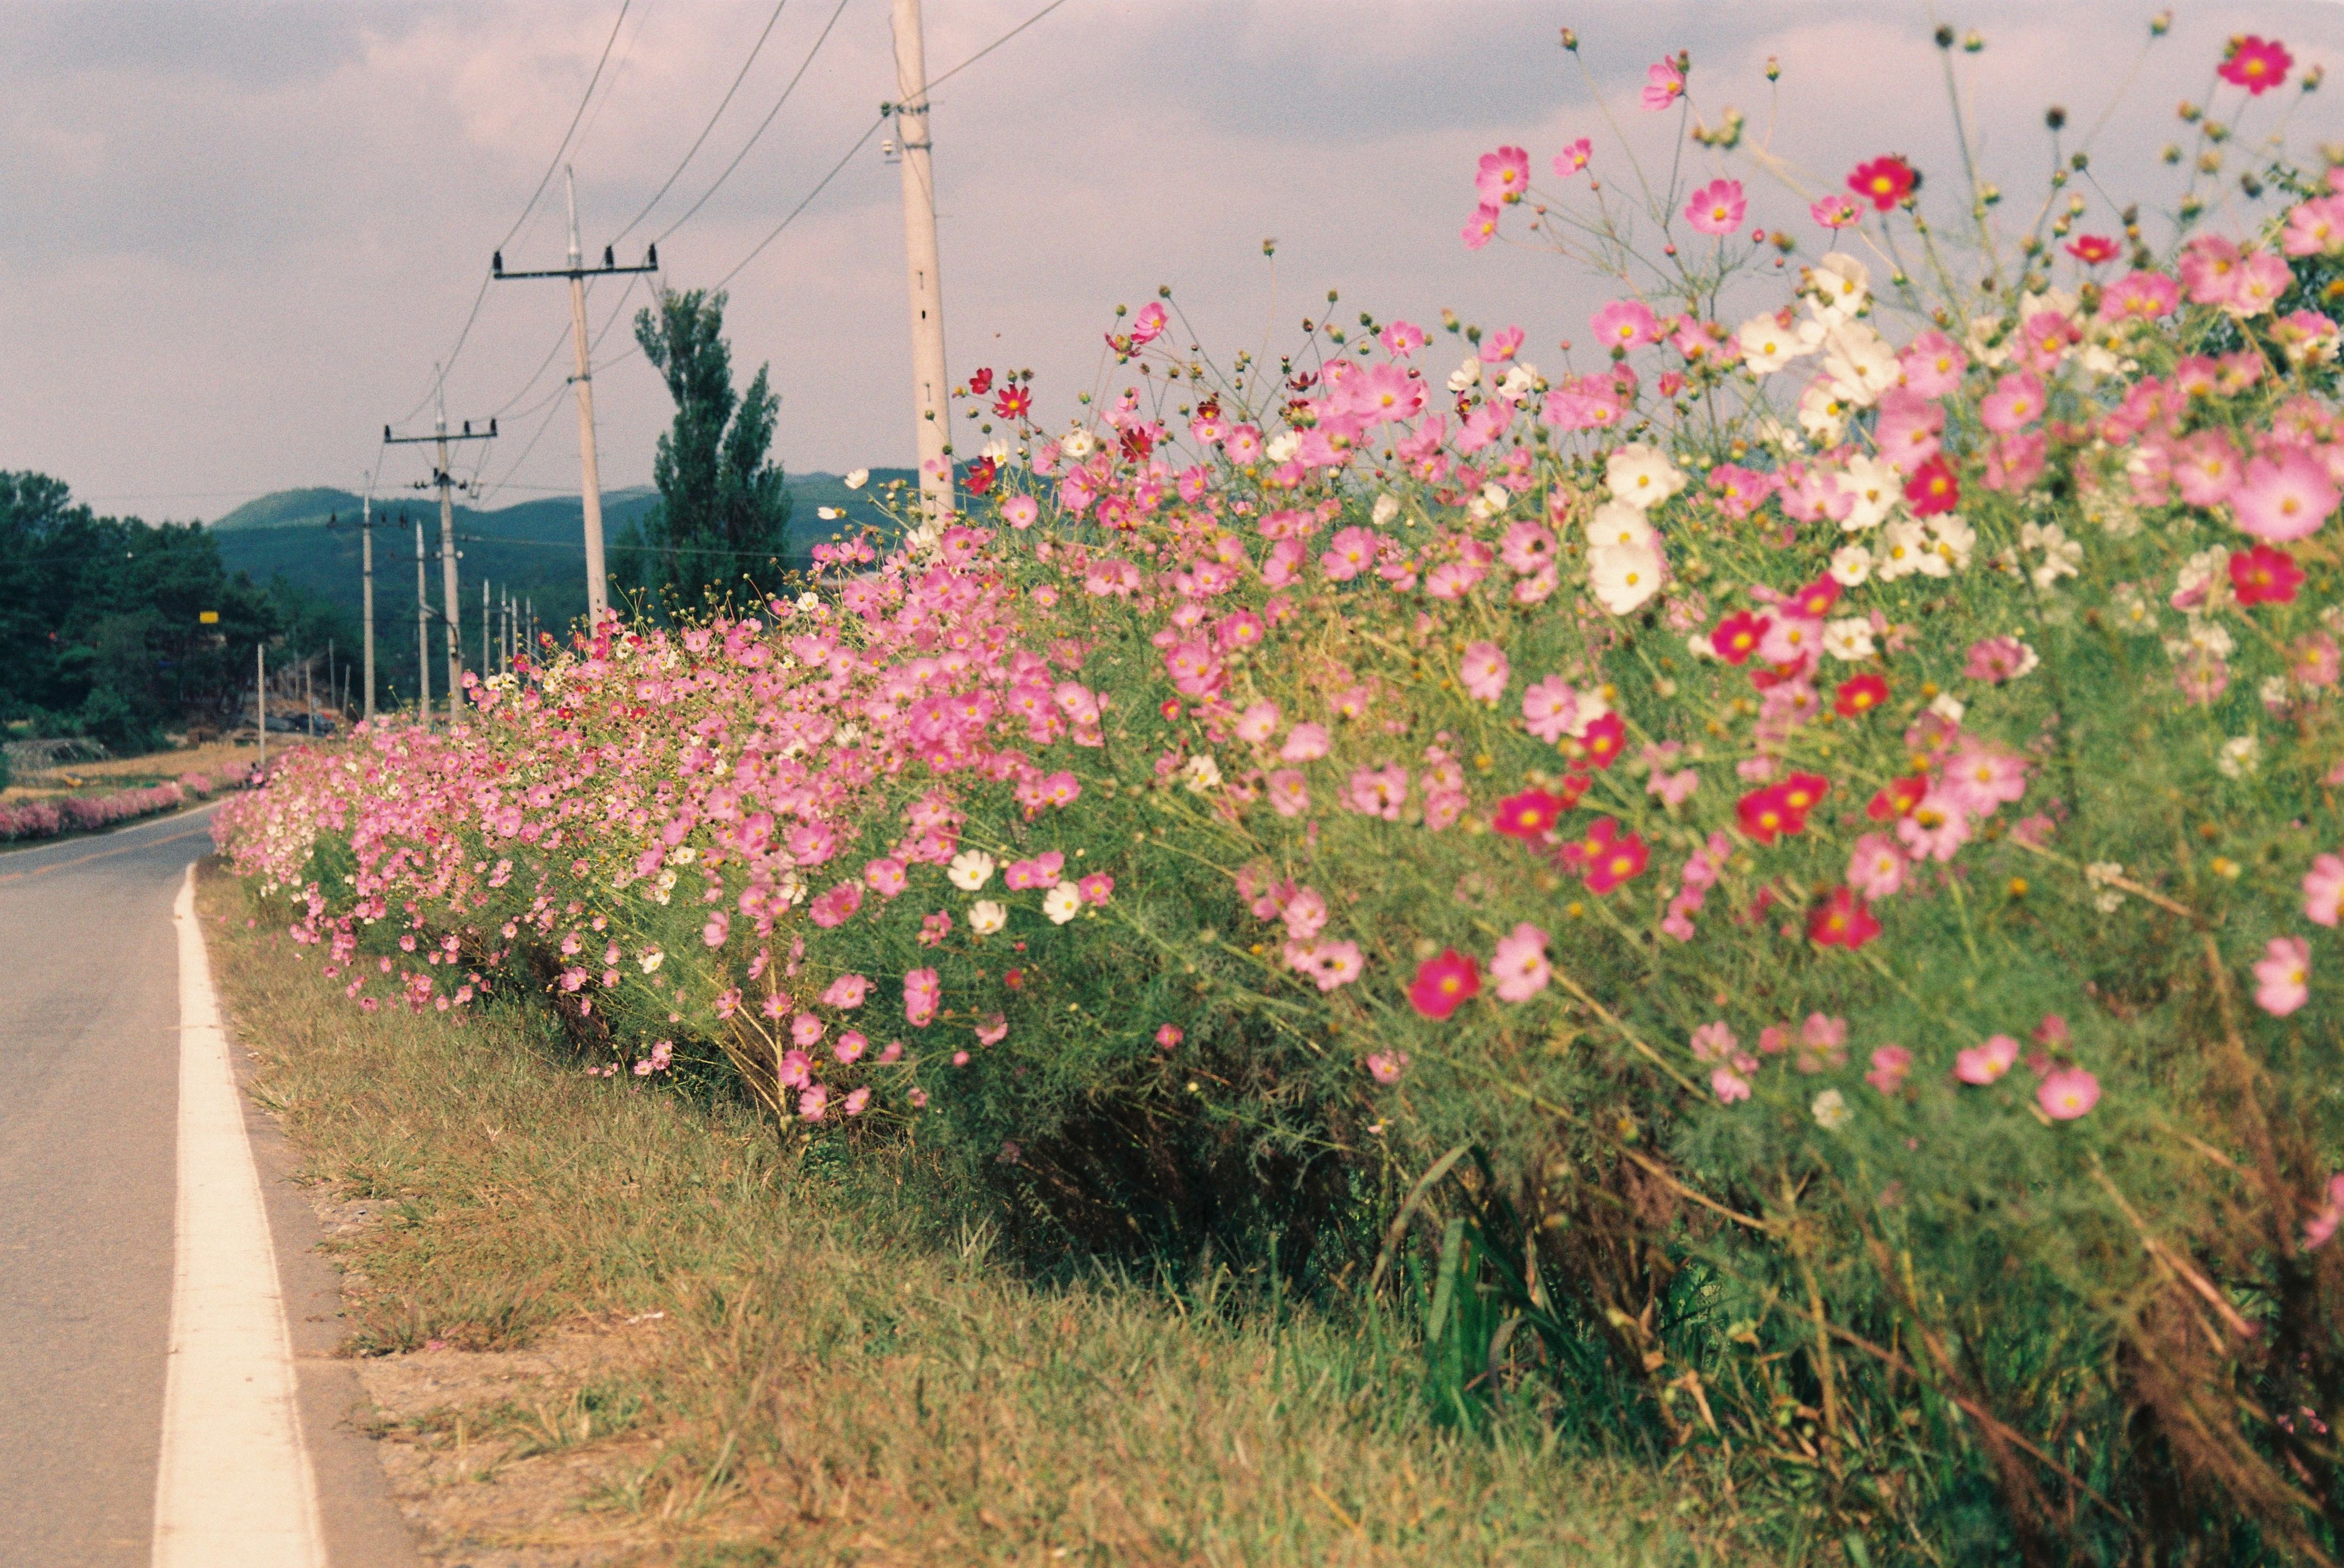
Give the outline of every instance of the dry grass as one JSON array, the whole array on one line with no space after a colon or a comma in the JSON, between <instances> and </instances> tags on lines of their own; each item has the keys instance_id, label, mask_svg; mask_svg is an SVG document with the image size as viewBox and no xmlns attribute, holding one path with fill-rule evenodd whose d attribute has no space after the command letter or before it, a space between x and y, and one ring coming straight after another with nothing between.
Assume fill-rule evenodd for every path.
<instances>
[{"instance_id":1,"label":"dry grass","mask_svg":"<svg viewBox=\"0 0 2344 1568\"><path fill-rule=\"evenodd\" d=\"M230 766L249 766L258 755L253 744L216 741L181 749L96 761L72 761L51 770L22 775L0 794L0 799L38 798L89 791L99 791L175 779L192 769L214 776ZM271 755L278 754L281 743L272 737ZM295 738L288 735L282 744L288 750Z\"/></svg>"},{"instance_id":2,"label":"dry grass","mask_svg":"<svg viewBox=\"0 0 2344 1568\"><path fill-rule=\"evenodd\" d=\"M403 1500L446 1560L521 1568L559 1563L1607 1564L1769 1561L1760 1530L1652 1470L1566 1457L1527 1424L1463 1440L1430 1429L1413 1410L1411 1354L1308 1318L1274 1324L1126 1284L1044 1290L990 1262L982 1230L937 1246L890 1193L818 1176L750 1112L562 1069L535 1048L525 1015L359 1015L316 972L314 951L245 927L236 889L213 881L203 894L224 994L246 1043L264 1057L258 1092L279 1112L326 1198L342 1205L354 1330Z\"/></svg>"}]
</instances>

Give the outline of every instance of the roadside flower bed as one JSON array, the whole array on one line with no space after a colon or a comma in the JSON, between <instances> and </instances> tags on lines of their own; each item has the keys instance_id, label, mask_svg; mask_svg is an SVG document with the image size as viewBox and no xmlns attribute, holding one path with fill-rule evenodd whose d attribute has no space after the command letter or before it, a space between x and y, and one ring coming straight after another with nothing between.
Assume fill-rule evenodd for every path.
<instances>
[{"instance_id":1,"label":"roadside flower bed","mask_svg":"<svg viewBox=\"0 0 2344 1568\"><path fill-rule=\"evenodd\" d=\"M32 840L66 833L89 831L176 808L190 798L200 798L210 794L211 782L203 774L188 774L179 780L141 788L116 791L100 795L68 795L0 804L0 841ZM200 790L190 781L201 779Z\"/></svg>"},{"instance_id":2,"label":"roadside flower bed","mask_svg":"<svg viewBox=\"0 0 2344 1568\"><path fill-rule=\"evenodd\" d=\"M344 754L300 753L217 820L221 845L362 1007L463 1007L502 989L544 996L602 1074L732 1077L787 1123L853 1152L916 1137L1062 1236L1263 1249L1336 1280L1435 1213L1424 1256L1487 1311L1428 1316L1462 1401L1542 1385L1797 1496L1867 1539L1946 1542L1951 1557L2107 1558L2187 1539L2229 1561L2327 1560L2344 1521L2331 1421L2344 1400L2344 1145L2334 933L2344 895L2337 512L2344 473L2334 312L2344 293L2344 174L2268 155L2242 171L2265 202L2234 235L2198 231L2200 187L2162 250L2058 179L2023 245L1996 247L1987 192L1888 153L1854 157L1836 191L1759 187L1737 115L1703 127L1689 57L1652 65L1642 106L1687 122L1679 187L1626 198L1586 140L1561 149L1548 189L1516 147L1480 159L1465 245L1540 240L1623 281L1558 370L1539 369L1521 328L1320 323L1274 364L1181 344L1167 294L1107 335L1121 379L1068 429L1037 425L1026 379L980 369L957 392L989 446L965 473L970 505L884 561L863 540L823 546L804 594L685 627L605 625L485 686L453 734L374 727ZM2276 43L2241 37L2215 66L2220 95L2187 115L2200 181L2313 79ZM1803 233L1743 225L1780 205Z\"/></svg>"}]
</instances>

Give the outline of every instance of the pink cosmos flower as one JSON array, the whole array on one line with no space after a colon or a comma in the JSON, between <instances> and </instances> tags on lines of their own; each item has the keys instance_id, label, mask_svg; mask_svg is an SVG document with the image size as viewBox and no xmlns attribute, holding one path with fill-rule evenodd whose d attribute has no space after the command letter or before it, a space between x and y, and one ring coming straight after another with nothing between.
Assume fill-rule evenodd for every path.
<instances>
[{"instance_id":1,"label":"pink cosmos flower","mask_svg":"<svg viewBox=\"0 0 2344 1568\"><path fill-rule=\"evenodd\" d=\"M2298 258L2329 253L2344 246L2344 198L2330 195L2302 202L2289 211L2288 228L2282 238L2282 248L2289 256Z\"/></svg>"},{"instance_id":2,"label":"pink cosmos flower","mask_svg":"<svg viewBox=\"0 0 2344 1568\"><path fill-rule=\"evenodd\" d=\"M1301 815L1308 811L1310 802L1305 775L1298 769L1284 769L1271 772L1265 781L1270 804L1279 816L1290 818Z\"/></svg>"},{"instance_id":3,"label":"pink cosmos flower","mask_svg":"<svg viewBox=\"0 0 2344 1568\"><path fill-rule=\"evenodd\" d=\"M2309 998L2308 977L2309 954L2307 941L2298 937L2275 937L2268 943L2264 957L2255 963L2252 969L2258 982L2256 998L2258 1005L2274 1017L2285 1017L2302 1007Z\"/></svg>"},{"instance_id":4,"label":"pink cosmos flower","mask_svg":"<svg viewBox=\"0 0 2344 1568\"><path fill-rule=\"evenodd\" d=\"M904 891L906 885L906 868L903 862L893 857L884 857L868 862L864 869L864 878L867 884L883 896L892 899Z\"/></svg>"},{"instance_id":5,"label":"pink cosmos flower","mask_svg":"<svg viewBox=\"0 0 2344 1568\"><path fill-rule=\"evenodd\" d=\"M1259 744L1267 742L1275 732L1281 719L1280 710L1275 703L1264 701L1250 705L1242 713L1236 727L1238 737L1250 744Z\"/></svg>"},{"instance_id":6,"label":"pink cosmos flower","mask_svg":"<svg viewBox=\"0 0 2344 1568\"><path fill-rule=\"evenodd\" d=\"M1559 177L1568 177L1586 168L1591 157L1591 141L1586 137L1581 137L1564 147L1553 160L1553 170Z\"/></svg>"},{"instance_id":7,"label":"pink cosmos flower","mask_svg":"<svg viewBox=\"0 0 2344 1568\"><path fill-rule=\"evenodd\" d=\"M1284 953L1289 967L1312 978L1322 992L1330 992L1356 979L1364 970L1364 958L1357 945L1349 941L1319 941L1306 946L1289 943Z\"/></svg>"},{"instance_id":8,"label":"pink cosmos flower","mask_svg":"<svg viewBox=\"0 0 2344 1568\"><path fill-rule=\"evenodd\" d=\"M851 1064L864 1056L868 1045L867 1037L858 1031L848 1030L842 1033L833 1047L834 1056L843 1064Z\"/></svg>"},{"instance_id":9,"label":"pink cosmos flower","mask_svg":"<svg viewBox=\"0 0 2344 1568\"><path fill-rule=\"evenodd\" d=\"M2303 912L2307 919L2323 926L2333 927L2339 924L2339 910L2344 908L2344 858L2331 853L2323 853L2316 856L2300 884L2304 896Z\"/></svg>"},{"instance_id":10,"label":"pink cosmos flower","mask_svg":"<svg viewBox=\"0 0 2344 1568\"><path fill-rule=\"evenodd\" d=\"M1700 782L1698 769L1689 766L1673 772L1656 766L1647 779L1647 791L1660 800L1665 807L1674 808L1697 791Z\"/></svg>"},{"instance_id":11,"label":"pink cosmos flower","mask_svg":"<svg viewBox=\"0 0 2344 1568\"><path fill-rule=\"evenodd\" d=\"M1313 761L1326 756L1330 747L1330 737L1326 728L1316 722L1298 723L1290 731L1279 752L1280 759L1292 763Z\"/></svg>"},{"instance_id":12,"label":"pink cosmos flower","mask_svg":"<svg viewBox=\"0 0 2344 1568\"><path fill-rule=\"evenodd\" d=\"M728 938L730 920L726 913L721 910L711 914L703 927L702 936L705 945L712 948L723 946Z\"/></svg>"},{"instance_id":13,"label":"pink cosmos flower","mask_svg":"<svg viewBox=\"0 0 2344 1568\"><path fill-rule=\"evenodd\" d=\"M2242 476L2242 463L2236 448L2220 430L2207 428L2173 443L2169 452L2172 477L2185 504L2207 509L2230 500Z\"/></svg>"},{"instance_id":14,"label":"pink cosmos flower","mask_svg":"<svg viewBox=\"0 0 2344 1568\"><path fill-rule=\"evenodd\" d=\"M1668 109L1683 92L1684 77L1673 61L1665 59L1648 66L1648 82L1641 96L1642 106L1645 110L1656 112Z\"/></svg>"},{"instance_id":15,"label":"pink cosmos flower","mask_svg":"<svg viewBox=\"0 0 2344 1568\"><path fill-rule=\"evenodd\" d=\"M851 973L838 976L823 992L820 999L823 1004L838 1010L851 1010L860 1007L865 998L871 983L864 976Z\"/></svg>"},{"instance_id":16,"label":"pink cosmos flower","mask_svg":"<svg viewBox=\"0 0 2344 1568\"><path fill-rule=\"evenodd\" d=\"M1949 337L1941 331L1930 331L1914 339L1897 357L1905 387L1924 399L1940 399L1960 387L1968 362L1965 352Z\"/></svg>"},{"instance_id":17,"label":"pink cosmos flower","mask_svg":"<svg viewBox=\"0 0 2344 1568\"><path fill-rule=\"evenodd\" d=\"M780 1086L787 1087L802 1087L811 1083L812 1059L803 1050L792 1049L783 1053L776 1067L776 1078Z\"/></svg>"},{"instance_id":18,"label":"pink cosmos flower","mask_svg":"<svg viewBox=\"0 0 2344 1568\"><path fill-rule=\"evenodd\" d=\"M844 1113L850 1117L859 1116L866 1108L872 1097L872 1088L866 1085L858 1087L848 1093L843 1103Z\"/></svg>"},{"instance_id":19,"label":"pink cosmos flower","mask_svg":"<svg viewBox=\"0 0 2344 1568\"><path fill-rule=\"evenodd\" d=\"M1478 702L1493 703L1502 697L1510 678L1510 667L1505 653L1490 642L1479 642L1469 646L1464 652L1460 667L1460 678L1468 695Z\"/></svg>"},{"instance_id":20,"label":"pink cosmos flower","mask_svg":"<svg viewBox=\"0 0 2344 1568\"><path fill-rule=\"evenodd\" d=\"M826 1027L822 1019L813 1014L802 1012L793 1017L791 1027L791 1037L795 1045L803 1048L810 1048L826 1034Z\"/></svg>"},{"instance_id":21,"label":"pink cosmos flower","mask_svg":"<svg viewBox=\"0 0 2344 1568\"><path fill-rule=\"evenodd\" d=\"M1038 518L1038 503L1031 495L1015 495L1002 501L999 505L1000 513L1012 528L1021 530L1030 528Z\"/></svg>"},{"instance_id":22,"label":"pink cosmos flower","mask_svg":"<svg viewBox=\"0 0 2344 1568\"><path fill-rule=\"evenodd\" d=\"M1077 885L1078 892L1085 902L1096 906L1109 902L1115 884L1113 877L1104 873L1093 873L1080 879Z\"/></svg>"},{"instance_id":23,"label":"pink cosmos flower","mask_svg":"<svg viewBox=\"0 0 2344 1568\"><path fill-rule=\"evenodd\" d=\"M2041 418L2045 406L2045 390L2042 383L2034 374L2021 373L2006 374L1998 380L1995 390L1980 401L1980 420L1988 430L2000 434L2020 430Z\"/></svg>"},{"instance_id":24,"label":"pink cosmos flower","mask_svg":"<svg viewBox=\"0 0 2344 1568\"><path fill-rule=\"evenodd\" d=\"M1578 692L1559 675L1550 675L1526 690L1521 709L1529 733L1544 743L1557 744L1580 726Z\"/></svg>"},{"instance_id":25,"label":"pink cosmos flower","mask_svg":"<svg viewBox=\"0 0 2344 1568\"><path fill-rule=\"evenodd\" d=\"M904 978L905 1013L908 1021L915 1027L927 1027L934 1019L941 1001L941 986L938 972L933 968L921 968L906 972Z\"/></svg>"},{"instance_id":26,"label":"pink cosmos flower","mask_svg":"<svg viewBox=\"0 0 2344 1568\"><path fill-rule=\"evenodd\" d=\"M2298 448L2282 449L2276 457L2258 457L2248 461L2244 479L2230 498L2238 528L2252 536L2275 543L2295 541L2317 531L2339 504L2339 491L2319 460Z\"/></svg>"},{"instance_id":27,"label":"pink cosmos flower","mask_svg":"<svg viewBox=\"0 0 2344 1568\"><path fill-rule=\"evenodd\" d=\"M1520 201L1527 188L1529 162L1527 151L1520 147L1500 147L1493 152L1484 154L1480 158L1475 181L1476 187L1485 204L1512 204Z\"/></svg>"},{"instance_id":28,"label":"pink cosmos flower","mask_svg":"<svg viewBox=\"0 0 2344 1568\"><path fill-rule=\"evenodd\" d=\"M2301 1244L2305 1250L2316 1249L2333 1238L2339 1227L2344 1225L2344 1173L2331 1178L2326 1191L2324 1205L2306 1225Z\"/></svg>"},{"instance_id":29,"label":"pink cosmos flower","mask_svg":"<svg viewBox=\"0 0 2344 1568\"><path fill-rule=\"evenodd\" d=\"M2003 635L1981 640L1968 649L1964 673L1966 677L1994 684L2000 684L2024 674L2033 668L2037 661L2029 646L2016 636Z\"/></svg>"},{"instance_id":30,"label":"pink cosmos flower","mask_svg":"<svg viewBox=\"0 0 2344 1568\"><path fill-rule=\"evenodd\" d=\"M1657 318L1650 309L1640 300L1631 298L1612 301L1599 309L1590 319L1591 330L1597 342L1606 349L1633 349L1658 341L1662 335Z\"/></svg>"},{"instance_id":31,"label":"pink cosmos flower","mask_svg":"<svg viewBox=\"0 0 2344 1568\"><path fill-rule=\"evenodd\" d=\"M1185 1039L1185 1031L1177 1026L1167 1024L1160 1027L1156 1034L1155 1040L1159 1048L1168 1051L1176 1048Z\"/></svg>"},{"instance_id":32,"label":"pink cosmos flower","mask_svg":"<svg viewBox=\"0 0 2344 1568\"><path fill-rule=\"evenodd\" d=\"M1968 743L1947 764L1938 785L1954 804L1981 816L1991 814L1999 805L2023 798L2026 785L2026 769L2023 758L1983 744Z\"/></svg>"},{"instance_id":33,"label":"pink cosmos flower","mask_svg":"<svg viewBox=\"0 0 2344 1568\"><path fill-rule=\"evenodd\" d=\"M1978 1046L1957 1052L1955 1076L1962 1082L1977 1086L1990 1085L2005 1075L2019 1058L2020 1042L2009 1036L1997 1034Z\"/></svg>"},{"instance_id":34,"label":"pink cosmos flower","mask_svg":"<svg viewBox=\"0 0 2344 1568\"><path fill-rule=\"evenodd\" d=\"M1721 1103L1731 1104L1750 1098L1752 1092L1751 1085L1745 1078L1730 1068L1722 1067L1713 1071L1710 1080L1713 1090Z\"/></svg>"},{"instance_id":35,"label":"pink cosmos flower","mask_svg":"<svg viewBox=\"0 0 2344 1568\"><path fill-rule=\"evenodd\" d=\"M990 1047L999 1043L1008 1033L1005 1018L1003 1014L994 1013L974 1029L980 1045Z\"/></svg>"},{"instance_id":36,"label":"pink cosmos flower","mask_svg":"<svg viewBox=\"0 0 2344 1568\"><path fill-rule=\"evenodd\" d=\"M2181 283L2193 303L2228 306L2234 297L2241 256L2237 245L2217 235L2200 235L2185 245L2177 268Z\"/></svg>"},{"instance_id":37,"label":"pink cosmos flower","mask_svg":"<svg viewBox=\"0 0 2344 1568\"><path fill-rule=\"evenodd\" d=\"M1392 764L1379 770L1363 765L1355 770L1349 782L1344 802L1356 811L1389 821L1397 821L1409 787L1406 769Z\"/></svg>"},{"instance_id":38,"label":"pink cosmos flower","mask_svg":"<svg viewBox=\"0 0 2344 1568\"><path fill-rule=\"evenodd\" d=\"M1289 936L1293 941L1307 943L1318 935L1327 922L1329 911L1325 897L1314 889L1306 886L1298 888L1287 900L1280 913Z\"/></svg>"},{"instance_id":39,"label":"pink cosmos flower","mask_svg":"<svg viewBox=\"0 0 2344 1568\"><path fill-rule=\"evenodd\" d=\"M1903 848L1888 835L1875 832L1861 835L1852 850L1845 880L1867 899L1876 901L1894 895L1903 888L1909 859Z\"/></svg>"},{"instance_id":40,"label":"pink cosmos flower","mask_svg":"<svg viewBox=\"0 0 2344 1568\"><path fill-rule=\"evenodd\" d=\"M2102 294L2101 317L2107 320L2144 320L2160 319L2178 308L2180 290L2173 278L2155 271L2137 271L2109 286Z\"/></svg>"},{"instance_id":41,"label":"pink cosmos flower","mask_svg":"<svg viewBox=\"0 0 2344 1568\"><path fill-rule=\"evenodd\" d=\"M2319 690L2336 684L2344 669L2344 662L2334 639L2322 632L2309 633L2297 640L2289 648L2289 674L2296 682L2309 689Z\"/></svg>"},{"instance_id":42,"label":"pink cosmos flower","mask_svg":"<svg viewBox=\"0 0 2344 1568\"><path fill-rule=\"evenodd\" d=\"M1376 557L1379 537L1369 529L1353 526L1340 531L1331 539L1329 550L1321 556L1320 567L1329 580L1339 582L1350 581L1372 564Z\"/></svg>"},{"instance_id":43,"label":"pink cosmos flower","mask_svg":"<svg viewBox=\"0 0 2344 1568\"><path fill-rule=\"evenodd\" d=\"M1871 1055L1871 1070L1865 1074L1865 1079L1881 1094L1893 1096L1902 1088L1913 1062L1912 1052L1900 1046L1892 1044L1876 1048Z\"/></svg>"},{"instance_id":44,"label":"pink cosmos flower","mask_svg":"<svg viewBox=\"0 0 2344 1568\"><path fill-rule=\"evenodd\" d=\"M1388 1086L1399 1082L1409 1060L1407 1053L1390 1052L1369 1053L1366 1059L1366 1066L1375 1082Z\"/></svg>"},{"instance_id":45,"label":"pink cosmos flower","mask_svg":"<svg viewBox=\"0 0 2344 1568\"><path fill-rule=\"evenodd\" d=\"M1483 248L1497 233L1501 209L1495 206L1485 203L1479 206L1461 231L1461 238L1467 248L1476 250Z\"/></svg>"},{"instance_id":46,"label":"pink cosmos flower","mask_svg":"<svg viewBox=\"0 0 2344 1568\"><path fill-rule=\"evenodd\" d=\"M1490 966L1496 996L1504 1002L1523 1002L1548 986L1552 972L1545 952L1550 938L1546 932L1530 923L1520 923L1509 936L1498 940Z\"/></svg>"},{"instance_id":47,"label":"pink cosmos flower","mask_svg":"<svg viewBox=\"0 0 2344 1568\"><path fill-rule=\"evenodd\" d=\"M1554 536L1547 528L1534 521L1523 521L1510 525L1500 542L1500 559L1510 570L1519 573L1533 572L1551 564L1555 545Z\"/></svg>"},{"instance_id":48,"label":"pink cosmos flower","mask_svg":"<svg viewBox=\"0 0 2344 1568\"><path fill-rule=\"evenodd\" d=\"M1379 335L1379 340L1387 352L1397 359L1408 358L1426 342L1426 335L1420 328L1404 320L1394 320Z\"/></svg>"},{"instance_id":49,"label":"pink cosmos flower","mask_svg":"<svg viewBox=\"0 0 2344 1568\"><path fill-rule=\"evenodd\" d=\"M1714 236L1729 235L1740 227L1748 207L1741 181L1720 177L1693 191L1684 215L1697 231Z\"/></svg>"},{"instance_id":50,"label":"pink cosmos flower","mask_svg":"<svg viewBox=\"0 0 2344 1568\"><path fill-rule=\"evenodd\" d=\"M1839 195L1828 195L1812 203L1810 209L1811 218L1819 225L1831 230L1853 226L1860 220L1861 209L1849 197Z\"/></svg>"},{"instance_id":51,"label":"pink cosmos flower","mask_svg":"<svg viewBox=\"0 0 2344 1568\"><path fill-rule=\"evenodd\" d=\"M2045 1113L2055 1120L2075 1120L2088 1113L2100 1099L2101 1088L2096 1076L2079 1067L2060 1067L2046 1074L2037 1090L2037 1102Z\"/></svg>"}]
</instances>

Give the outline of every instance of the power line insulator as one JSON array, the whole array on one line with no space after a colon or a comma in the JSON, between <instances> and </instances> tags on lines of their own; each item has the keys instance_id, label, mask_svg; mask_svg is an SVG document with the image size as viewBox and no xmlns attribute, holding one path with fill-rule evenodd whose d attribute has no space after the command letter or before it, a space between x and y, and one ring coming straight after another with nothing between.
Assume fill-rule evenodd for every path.
<instances>
[{"instance_id":1,"label":"power line insulator","mask_svg":"<svg viewBox=\"0 0 2344 1568\"><path fill-rule=\"evenodd\" d=\"M603 258L603 266L606 270L615 268L614 250L611 246L606 245Z\"/></svg>"},{"instance_id":2,"label":"power line insulator","mask_svg":"<svg viewBox=\"0 0 2344 1568\"><path fill-rule=\"evenodd\" d=\"M492 256L492 275L501 277L504 270L504 266L500 249L494 252Z\"/></svg>"}]
</instances>

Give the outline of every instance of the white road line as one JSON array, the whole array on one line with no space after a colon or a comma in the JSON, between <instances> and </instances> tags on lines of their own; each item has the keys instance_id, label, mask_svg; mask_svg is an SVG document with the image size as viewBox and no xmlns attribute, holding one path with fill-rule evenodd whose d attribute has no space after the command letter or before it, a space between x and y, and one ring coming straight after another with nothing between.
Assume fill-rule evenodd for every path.
<instances>
[{"instance_id":1,"label":"white road line","mask_svg":"<svg viewBox=\"0 0 2344 1568\"><path fill-rule=\"evenodd\" d=\"M155 1568L323 1568L326 1558L311 1468L300 1432L295 1372L269 1225L194 905L193 865L177 902L181 1025L175 1278L152 1559Z\"/></svg>"}]
</instances>

